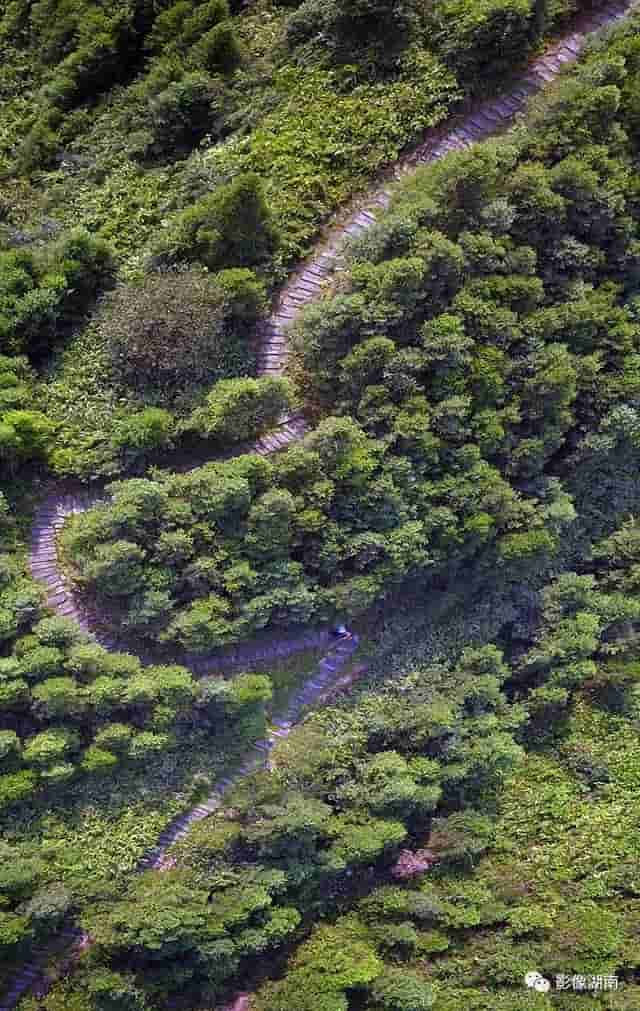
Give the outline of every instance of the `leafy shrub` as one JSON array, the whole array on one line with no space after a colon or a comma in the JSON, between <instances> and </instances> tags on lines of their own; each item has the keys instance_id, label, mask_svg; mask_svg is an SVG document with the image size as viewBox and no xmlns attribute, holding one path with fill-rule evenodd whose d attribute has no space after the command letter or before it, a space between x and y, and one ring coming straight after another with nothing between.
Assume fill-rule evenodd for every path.
<instances>
[{"instance_id":1,"label":"leafy shrub","mask_svg":"<svg viewBox=\"0 0 640 1011\"><path fill-rule=\"evenodd\" d=\"M471 4L463 0L442 0L434 10L434 41L438 52L456 70L464 82L483 79L488 81L511 70L525 59L532 42L531 8L528 0L482 0Z\"/></svg>"},{"instance_id":2,"label":"leafy shrub","mask_svg":"<svg viewBox=\"0 0 640 1011\"><path fill-rule=\"evenodd\" d=\"M110 351L114 368L124 386L144 394L147 401L162 404L175 401L215 379L241 370L249 360L245 335L263 304L257 287L242 276L234 286L232 278L223 279L220 285L204 273L192 269L184 272L148 275L138 287L119 287L105 302L97 326ZM159 436L162 428L168 435L168 422L159 423L159 416L142 413L129 429L125 424L122 438L129 441ZM236 304L240 312L235 317Z\"/></svg>"},{"instance_id":3,"label":"leafy shrub","mask_svg":"<svg viewBox=\"0 0 640 1011\"><path fill-rule=\"evenodd\" d=\"M129 467L134 462L145 461L159 450L168 449L173 445L174 419L170 412L158 407L148 407L141 411L131 414L116 425L113 437L114 445L124 454L125 466Z\"/></svg>"},{"instance_id":4,"label":"leafy shrub","mask_svg":"<svg viewBox=\"0 0 640 1011\"><path fill-rule=\"evenodd\" d=\"M215 137L220 137L224 129L226 94L224 86L200 71L194 71L168 84L166 88L149 100L149 115L153 140L145 154L172 155L181 150L188 151L193 147L208 133Z\"/></svg>"},{"instance_id":5,"label":"leafy shrub","mask_svg":"<svg viewBox=\"0 0 640 1011\"><path fill-rule=\"evenodd\" d=\"M246 173L219 188L176 216L157 246L160 257L169 261L198 260L213 270L234 266L253 266L265 263L277 248L278 234L272 222L270 212L262 192L262 186L257 174Z\"/></svg>"},{"instance_id":6,"label":"leafy shrub","mask_svg":"<svg viewBox=\"0 0 640 1011\"><path fill-rule=\"evenodd\" d=\"M232 24L227 22L215 26L198 39L191 51L190 57L193 63L211 73L231 74L239 64L241 59L241 51Z\"/></svg>"},{"instance_id":7,"label":"leafy shrub","mask_svg":"<svg viewBox=\"0 0 640 1011\"><path fill-rule=\"evenodd\" d=\"M44 414L38 411L10 410L0 414L0 460L12 467L26 460L45 455L50 444L56 427Z\"/></svg>"},{"instance_id":8,"label":"leafy shrub","mask_svg":"<svg viewBox=\"0 0 640 1011\"><path fill-rule=\"evenodd\" d=\"M9 357L0 354L0 461L11 472L23 461L47 455L56 425L41 412L32 410L34 392L33 387L34 376L25 356Z\"/></svg>"},{"instance_id":9,"label":"leafy shrub","mask_svg":"<svg viewBox=\"0 0 640 1011\"><path fill-rule=\"evenodd\" d=\"M253 440L276 425L281 416L293 403L293 385L282 377L264 377L257 379L232 379L220 381L208 395L205 407L197 409L189 420L189 425L207 437L225 444Z\"/></svg>"}]
</instances>

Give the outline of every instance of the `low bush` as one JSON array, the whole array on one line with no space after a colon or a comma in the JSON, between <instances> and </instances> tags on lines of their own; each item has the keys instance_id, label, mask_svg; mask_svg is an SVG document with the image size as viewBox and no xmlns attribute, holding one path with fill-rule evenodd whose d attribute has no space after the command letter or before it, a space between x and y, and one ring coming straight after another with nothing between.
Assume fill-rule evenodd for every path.
<instances>
[{"instance_id":1,"label":"low bush","mask_svg":"<svg viewBox=\"0 0 640 1011\"><path fill-rule=\"evenodd\" d=\"M188 422L188 428L225 445L254 440L275 426L283 413L292 407L294 399L293 384L282 377L265 377L260 379L240 378L220 381L207 396L206 405L193 413Z\"/></svg>"},{"instance_id":2,"label":"low bush","mask_svg":"<svg viewBox=\"0 0 640 1011\"><path fill-rule=\"evenodd\" d=\"M156 250L160 258L168 261L197 260L214 270L230 267L255 266L264 264L277 247L278 236L257 175L247 173L224 185L178 214L170 224L166 234L157 243Z\"/></svg>"},{"instance_id":3,"label":"low bush","mask_svg":"<svg viewBox=\"0 0 640 1011\"><path fill-rule=\"evenodd\" d=\"M247 335L264 307L264 293L253 277L247 273L221 275L220 280L195 269L147 275L139 286L120 286L103 304L97 324L101 336L109 350L116 376L125 388L135 391L151 404L173 403L220 377L246 370L251 360Z\"/></svg>"},{"instance_id":4,"label":"low bush","mask_svg":"<svg viewBox=\"0 0 640 1011\"><path fill-rule=\"evenodd\" d=\"M78 319L96 295L99 289L109 283L114 268L109 246L82 230L77 230L38 255L25 250L4 252L0 253L0 353L38 356L49 350L54 338Z\"/></svg>"}]
</instances>

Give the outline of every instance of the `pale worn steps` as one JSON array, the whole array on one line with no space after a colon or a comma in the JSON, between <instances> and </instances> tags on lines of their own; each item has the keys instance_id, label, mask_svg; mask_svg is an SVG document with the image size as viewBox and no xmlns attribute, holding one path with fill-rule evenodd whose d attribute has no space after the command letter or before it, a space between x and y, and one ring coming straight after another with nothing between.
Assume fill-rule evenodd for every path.
<instances>
[{"instance_id":1,"label":"pale worn steps","mask_svg":"<svg viewBox=\"0 0 640 1011\"><path fill-rule=\"evenodd\" d=\"M468 148L478 141L508 128L531 96L539 91L557 76L565 66L575 61L589 34L624 17L635 4L612 3L583 18L581 30L567 34L536 59L509 93L482 104L447 132L436 132L398 162L398 175L456 150ZM263 374L283 374L288 358L287 330L306 305L319 298L336 267L340 265L346 244L375 224L381 209L387 209L393 199L393 188L386 182L366 196L314 256L303 265L281 292L279 304L261 331L260 370ZM107 648L118 648L113 638L95 632L95 625L77 603L58 568L55 535L67 516L87 508L98 500L99 494L85 491L55 494L44 502L34 521L30 566L34 577L42 583L52 609L75 620L85 632L92 632ZM20 999L42 976L44 955L37 956L14 977L0 1005L0 1011L11 1011ZM191 823L207 816L209 804L233 783L229 778L222 780L212 795L189 814L175 820L175 831L167 829L162 833L163 844L154 850L159 861L173 841L186 833ZM292 702L274 736L282 736L303 708L320 695L330 668L310 679ZM267 443L260 439L253 448L260 453L276 452L304 436L306 429L303 418L281 423L278 438L271 433ZM260 754L246 760L240 771L243 775L255 768L265 759ZM207 658L196 657L190 665L194 672L206 673ZM251 654L240 649L230 653L234 660L250 662ZM82 939L81 931L71 929L63 935L71 944ZM296 641L296 648L307 648L309 636Z\"/></svg>"}]
</instances>

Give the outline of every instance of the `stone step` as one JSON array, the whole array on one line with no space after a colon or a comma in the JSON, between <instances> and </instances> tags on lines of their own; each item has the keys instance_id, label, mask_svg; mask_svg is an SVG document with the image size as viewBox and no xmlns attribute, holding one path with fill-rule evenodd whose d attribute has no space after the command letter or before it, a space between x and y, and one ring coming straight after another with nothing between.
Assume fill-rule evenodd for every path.
<instances>
[{"instance_id":1,"label":"stone step","mask_svg":"<svg viewBox=\"0 0 640 1011\"><path fill-rule=\"evenodd\" d=\"M325 269L312 262L305 266L305 267L298 276L298 280L310 283L322 284L326 278L327 273Z\"/></svg>"},{"instance_id":2,"label":"stone step","mask_svg":"<svg viewBox=\"0 0 640 1011\"><path fill-rule=\"evenodd\" d=\"M308 292L309 294L316 295L322 291L324 281L326 276L326 272L324 272L321 277L314 276L313 274L301 275L295 278L291 286L292 289Z\"/></svg>"},{"instance_id":3,"label":"stone step","mask_svg":"<svg viewBox=\"0 0 640 1011\"><path fill-rule=\"evenodd\" d=\"M553 71L549 69L543 64L538 64L532 69L532 73L543 79L546 83L553 81L556 76Z\"/></svg>"}]
</instances>

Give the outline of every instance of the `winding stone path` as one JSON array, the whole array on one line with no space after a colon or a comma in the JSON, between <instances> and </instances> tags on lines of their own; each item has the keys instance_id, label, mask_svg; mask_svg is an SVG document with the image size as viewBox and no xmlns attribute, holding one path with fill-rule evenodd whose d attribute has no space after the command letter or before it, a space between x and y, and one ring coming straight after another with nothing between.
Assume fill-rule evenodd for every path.
<instances>
[{"instance_id":1,"label":"winding stone path","mask_svg":"<svg viewBox=\"0 0 640 1011\"><path fill-rule=\"evenodd\" d=\"M578 19L572 31L547 49L508 92L475 107L427 135L423 142L398 160L389 178L351 206L319 246L317 252L295 272L283 288L272 313L260 331L259 373L280 375L286 367L288 354L287 330L305 306L320 298L330 277L342 263L346 243L367 231L393 199L393 179L400 179L420 166L508 129L529 98L555 79L565 65L575 61L590 34L624 17L639 1L618 0ZM277 740L287 735L306 707L324 698L332 683L340 681L339 672L357 647L357 637L353 636L337 643L322 660L316 673L292 699L285 713L275 720L266 739L252 749L235 775L220 780L209 797L170 823L141 862L139 870L158 869L168 866L167 850L195 824L219 808L225 793L240 778L268 763L269 752ZM82 608L69 587L57 561L56 536L68 515L88 509L101 494L65 484L48 496L39 508L33 527L30 566L34 577L45 585L48 605L58 613L77 621L84 631L92 633L106 648L119 648L113 639L99 631L97 618ZM326 644L331 636L325 629L285 642L241 647L222 658L190 658L193 672L204 675L214 662L216 669L289 655L299 649ZM43 971L49 955L42 950L15 976L0 1006L0 1011L11 1011L28 990L40 992L47 988ZM283 417L279 426L255 444L253 450L262 454L276 452L303 437L307 428L301 415ZM68 946L70 959L91 941L78 929L69 928L58 937L61 947Z\"/></svg>"},{"instance_id":2,"label":"winding stone path","mask_svg":"<svg viewBox=\"0 0 640 1011\"><path fill-rule=\"evenodd\" d=\"M489 101L479 103L468 112L429 132L423 142L403 156L393 168L393 177L398 181L418 168L455 150L461 150L509 128L530 98L558 76L564 66L575 61L590 34L623 18L640 0L616 0L578 19L574 31L558 40L530 65L526 72L510 90ZM280 375L286 368L289 351L287 332L304 308L321 297L332 275L342 262L346 245L366 232L389 205L393 194L393 178L372 190L348 209L315 252L292 276L281 292L272 313L259 332L258 370L261 375ZM107 648L132 652L131 643L118 643L112 636L101 632L99 618L78 601L57 562L56 536L68 515L87 509L99 499L100 493L64 486L47 497L39 509L34 523L30 561L31 574L46 585L48 605L59 614L73 619ZM198 674L281 657L318 644L317 633L296 639L261 645L245 645L225 653L224 658L218 652L208 657L186 655L177 659ZM265 455L280 451L304 437L307 429L302 414L284 415L277 427L245 450ZM139 657L149 662L158 659L136 648Z\"/></svg>"},{"instance_id":3,"label":"winding stone path","mask_svg":"<svg viewBox=\"0 0 640 1011\"><path fill-rule=\"evenodd\" d=\"M292 697L284 711L274 718L265 738L255 743L245 756L241 765L233 772L218 781L209 795L192 808L173 819L161 833L155 846L144 854L138 865L138 872L169 869L174 864L168 852L175 843L186 835L193 825L214 813L223 803L225 794L243 778L260 768L268 767L270 751L278 741L286 738L308 707L324 697L358 647L359 641L357 635L349 633L333 642L314 673ZM46 974L46 967L52 952L44 948L35 953L31 961L22 968L12 981L0 1005L0 1011L11 1011L29 990L39 995L46 993L50 983ZM91 939L78 927L69 927L56 938L58 947L68 949L64 965L70 968L79 954L91 944Z\"/></svg>"},{"instance_id":4,"label":"winding stone path","mask_svg":"<svg viewBox=\"0 0 640 1011\"><path fill-rule=\"evenodd\" d=\"M86 510L104 499L104 493L97 491L89 491L84 487L67 484L63 490L54 491L45 497L37 510L32 530L29 565L33 577L44 585L47 605L59 615L75 621L83 631L106 649L134 653L145 663L158 663L163 659L162 655L142 646L132 647L132 641L120 641L110 632L105 632L101 627L99 615L92 612L75 593L59 563L56 544L58 534L68 517ZM274 659L283 659L304 649L322 648L331 638L329 629L308 630L299 637L241 645L223 653L217 652L207 656L175 652L170 660L186 665L195 675L202 676L217 671L237 669L255 663L262 664Z\"/></svg>"},{"instance_id":5,"label":"winding stone path","mask_svg":"<svg viewBox=\"0 0 640 1011\"><path fill-rule=\"evenodd\" d=\"M527 70L508 91L489 101L477 103L467 112L428 132L423 142L403 155L390 172L388 181L377 185L343 212L339 222L319 245L316 252L292 276L281 292L273 312L262 328L262 349L259 355L259 369L264 374L280 375L286 366L288 354L287 331L305 306L321 297L332 274L341 265L346 245L366 232L389 205L393 195L393 182L404 178L418 167L456 150L461 150L508 129L525 107L529 99L557 77L565 65L576 61L589 35L625 17L633 7L637 6L638 0L616 0L576 20L573 31L549 46L544 53L530 64Z\"/></svg>"},{"instance_id":6,"label":"winding stone path","mask_svg":"<svg viewBox=\"0 0 640 1011\"><path fill-rule=\"evenodd\" d=\"M220 780L209 796L189 811L179 816L171 822L159 837L157 845L142 858L139 869L162 869L165 864L167 850L178 840L185 836L193 824L207 817L220 807L225 793L240 779L261 767L267 767L269 763L269 753L279 740L286 738L306 709L322 698L340 671L358 648L358 635L349 634L340 638L329 650L319 663L317 670L291 698L285 711L275 717L264 739L256 742L235 774Z\"/></svg>"}]
</instances>

